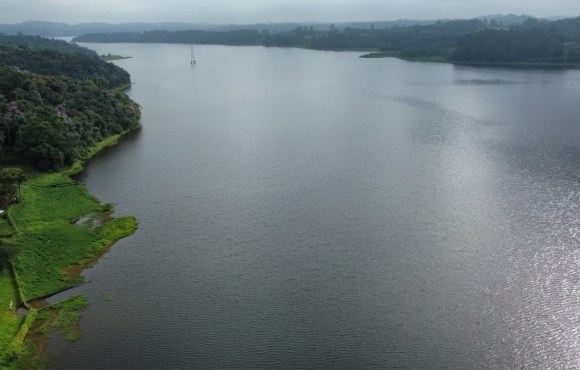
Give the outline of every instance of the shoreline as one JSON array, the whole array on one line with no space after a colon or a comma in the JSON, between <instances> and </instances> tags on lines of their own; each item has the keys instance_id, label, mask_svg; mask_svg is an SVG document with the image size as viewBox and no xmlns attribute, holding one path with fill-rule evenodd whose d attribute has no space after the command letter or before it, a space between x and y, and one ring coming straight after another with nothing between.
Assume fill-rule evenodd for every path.
<instances>
[{"instance_id":1,"label":"shoreline","mask_svg":"<svg viewBox=\"0 0 580 370\"><path fill-rule=\"evenodd\" d=\"M398 51L391 51L385 52L377 51L373 51L373 49L357 48L348 49L314 48L297 45L280 46L272 45L253 44L243 45L217 44L204 44L207 45L215 45L240 47L251 46L260 46L268 48L294 48L317 51L350 52L362 52L367 54L360 55L359 58L367 59L386 58L394 58L407 61L419 62L440 63L478 67L525 69L580 69L580 63L564 63L542 62L488 62L466 61L453 61L443 56L417 57L404 57L400 56ZM112 41L80 41L84 43L101 43L114 44L120 42ZM114 58L106 61L133 58L115 55ZM181 42L153 42L159 44L185 44ZM131 85L122 87L126 90ZM132 42L137 44L148 42Z\"/></svg>"},{"instance_id":2,"label":"shoreline","mask_svg":"<svg viewBox=\"0 0 580 370\"><path fill-rule=\"evenodd\" d=\"M88 192L86 185L75 180L75 176L81 173L88 162L105 149L118 143L123 137L140 129L140 125L135 128L106 138L90 149L86 158L61 171L53 173L42 173L26 168L27 180L22 184L23 200L7 209L5 222L10 224L14 234L4 240L15 246L20 246L18 254L5 267L10 271L16 292L10 299L13 310L5 310L4 315L10 319L0 323L0 331L5 331L4 339L0 338L0 365L15 369L32 366L44 358L43 348L53 329L58 326L55 317L60 314L56 305L65 304L68 300L51 305L46 304L45 299L85 283L81 272L95 263L119 240L133 234L138 228L138 221L132 216L113 218L114 209L112 205L102 203ZM24 317L17 317L16 310L23 307L28 310ZM73 324L68 330L78 330ZM76 320L80 317L75 310ZM70 336L76 339L80 335Z\"/></svg>"},{"instance_id":3,"label":"shoreline","mask_svg":"<svg viewBox=\"0 0 580 370\"><path fill-rule=\"evenodd\" d=\"M454 61L442 56L423 57L411 58L403 57L399 56L397 52L372 52L360 56L360 58L368 59L387 58L394 58L407 61L422 62L441 63L464 66L500 68L527 69L580 69L580 64L574 63L561 63L539 62L485 62L463 61Z\"/></svg>"}]
</instances>

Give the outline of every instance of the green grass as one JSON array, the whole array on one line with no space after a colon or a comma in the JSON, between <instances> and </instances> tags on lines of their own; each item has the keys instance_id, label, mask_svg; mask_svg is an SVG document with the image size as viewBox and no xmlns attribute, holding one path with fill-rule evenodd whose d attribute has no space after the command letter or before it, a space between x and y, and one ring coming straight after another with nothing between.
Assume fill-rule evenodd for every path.
<instances>
[{"instance_id":1,"label":"green grass","mask_svg":"<svg viewBox=\"0 0 580 370\"><path fill-rule=\"evenodd\" d=\"M88 151L87 160L89 160L105 148L112 146L117 144L119 140L125 133L123 134L113 135L108 137L96 144ZM84 167L83 166L84 161L79 160L74 163L71 167L61 172L60 174L65 176L69 176L77 174L83 171Z\"/></svg>"},{"instance_id":2,"label":"green grass","mask_svg":"<svg viewBox=\"0 0 580 370\"><path fill-rule=\"evenodd\" d=\"M2 354L7 352L15 334L18 332L20 324L18 317L15 310L10 308L10 304L11 300L14 308L19 305L18 291L15 282L8 266L0 270L0 359L2 358Z\"/></svg>"},{"instance_id":3,"label":"green grass","mask_svg":"<svg viewBox=\"0 0 580 370\"><path fill-rule=\"evenodd\" d=\"M54 327L65 335L68 340L77 340L80 336L80 329L78 323L80 316L79 310L88 306L88 299L83 296L75 296L66 300L39 310L31 309L27 316L11 335L0 333L0 338L5 338L5 345L0 352L0 370L44 369L48 357L40 352L34 347L45 345Z\"/></svg>"},{"instance_id":4,"label":"green grass","mask_svg":"<svg viewBox=\"0 0 580 370\"><path fill-rule=\"evenodd\" d=\"M96 254L95 245L99 240L98 236L82 227L61 221L44 224L20 234L16 238L16 243L27 247L21 249L14 260L15 267L24 299L28 300L49 295L79 284L83 280L73 276L67 276L65 268L73 264L78 264L84 259L90 258Z\"/></svg>"},{"instance_id":5,"label":"green grass","mask_svg":"<svg viewBox=\"0 0 580 370\"><path fill-rule=\"evenodd\" d=\"M83 169L82 163L78 162L70 168L59 173L45 174L28 168L24 168L27 179L21 186L22 201L8 208L5 217L0 218L0 237L3 243L15 245L17 250L16 256L12 258L13 273L7 268L0 271L0 369L11 369L32 368L31 363L42 358L24 340L28 334L35 335L47 334L53 325L66 333L68 339L73 340L78 337L78 309L87 305L86 298L74 298L50 307L52 321L45 311L30 310L24 320L19 320L15 313L6 309L11 299L16 304L48 296L81 283L80 271L96 260L114 242L133 233L137 227L137 221L132 217L110 218L113 208L110 204L102 204L88 192L84 185L71 179L71 175L78 173ZM120 135L103 140L89 153L89 158L104 148L116 144ZM88 218L89 222L77 223L80 218ZM43 324L34 324L36 319L45 320Z\"/></svg>"},{"instance_id":6,"label":"green grass","mask_svg":"<svg viewBox=\"0 0 580 370\"><path fill-rule=\"evenodd\" d=\"M105 243L106 245L114 242L115 241L133 234L137 227L137 220L133 217L124 217L122 218L114 219L108 222L99 229L97 231L98 234Z\"/></svg>"},{"instance_id":7,"label":"green grass","mask_svg":"<svg viewBox=\"0 0 580 370\"><path fill-rule=\"evenodd\" d=\"M80 329L78 325L78 321L80 318L79 310L87 307L89 303L87 298L79 295L80 296L75 296L57 304L53 305L47 309L56 311L56 317L52 325L57 328L64 334L66 335L67 340L74 341L80 337Z\"/></svg>"},{"instance_id":8,"label":"green grass","mask_svg":"<svg viewBox=\"0 0 580 370\"><path fill-rule=\"evenodd\" d=\"M30 328L36 319L38 311L32 309L13 333L8 337L8 333L0 332L0 336L3 346L0 350L0 368L4 370L36 369L40 367L34 366L32 364L33 350L23 342Z\"/></svg>"},{"instance_id":9,"label":"green grass","mask_svg":"<svg viewBox=\"0 0 580 370\"><path fill-rule=\"evenodd\" d=\"M85 296L77 295L66 300L41 309L35 317L36 323L34 332L39 335L45 336L49 336L52 329L55 328L65 335L68 340L75 340L79 338L80 334L80 329L78 325L78 321L81 316L78 311L88 306L89 302Z\"/></svg>"},{"instance_id":10,"label":"green grass","mask_svg":"<svg viewBox=\"0 0 580 370\"><path fill-rule=\"evenodd\" d=\"M46 296L79 284L83 280L71 272L70 265L84 266L90 260L98 256L102 250L122 238L131 235L137 228L137 221L132 216L118 219L108 219L112 206L99 203L97 199L90 195L84 185L73 180L69 176L82 170L82 163L78 162L70 168L59 173L47 174L40 173L27 169L26 174L28 179L21 187L22 201L8 209L8 215L13 224L4 226L8 235L11 228L18 231L14 236L3 241L18 245L18 252L13 262L22 297L25 301ZM92 218L102 218L107 220L101 227L94 229L89 222L79 225L74 222L88 214ZM116 143L121 135L115 135L104 140L91 150L89 157L93 156L102 149ZM79 272L83 268L73 269Z\"/></svg>"},{"instance_id":11,"label":"green grass","mask_svg":"<svg viewBox=\"0 0 580 370\"><path fill-rule=\"evenodd\" d=\"M91 196L83 185L75 182L62 173L37 176L27 181L22 186L22 202L10 208L8 212L13 223L21 233L41 227L39 224L57 221L65 221L69 222L83 215L99 211L102 207L95 198Z\"/></svg>"},{"instance_id":12,"label":"green grass","mask_svg":"<svg viewBox=\"0 0 580 370\"><path fill-rule=\"evenodd\" d=\"M15 243L18 247L18 252L13 262L24 300L28 300L48 295L78 284L80 279L66 275L65 268L70 265L80 263L83 259L90 258L96 254L96 247L99 243L99 236L88 227L74 224L75 220L87 214L102 213L104 208L97 200L88 193L84 185L75 182L63 174L50 174L33 177L22 185L23 202L10 208L8 212L19 232L8 242Z\"/></svg>"}]
</instances>

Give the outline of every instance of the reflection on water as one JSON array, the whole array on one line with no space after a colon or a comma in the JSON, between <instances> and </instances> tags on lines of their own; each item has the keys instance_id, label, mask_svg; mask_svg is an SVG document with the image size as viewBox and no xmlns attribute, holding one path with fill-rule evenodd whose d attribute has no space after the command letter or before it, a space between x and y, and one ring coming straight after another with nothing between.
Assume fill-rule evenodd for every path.
<instances>
[{"instance_id":1,"label":"reflection on water","mask_svg":"<svg viewBox=\"0 0 580 370\"><path fill-rule=\"evenodd\" d=\"M580 357L579 222L580 127L578 123L579 71L481 69L386 59L358 59L358 54L255 47L196 47L197 66L190 67L188 45L88 45L103 53L130 55L134 58L116 62L130 71L135 84L129 94L143 106L143 130L124 143L95 158L82 178L102 201L116 203L118 213L135 215L141 223L137 234L120 242L86 275L90 283L78 289L92 300L80 323L84 334L76 344L53 338L51 368L123 369L258 368L573 368Z\"/></svg>"}]
</instances>

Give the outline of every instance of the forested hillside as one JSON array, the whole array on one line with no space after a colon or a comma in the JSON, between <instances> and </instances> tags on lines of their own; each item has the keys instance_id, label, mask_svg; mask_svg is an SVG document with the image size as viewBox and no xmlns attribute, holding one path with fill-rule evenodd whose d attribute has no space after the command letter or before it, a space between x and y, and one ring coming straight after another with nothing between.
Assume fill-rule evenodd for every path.
<instances>
[{"instance_id":1,"label":"forested hillside","mask_svg":"<svg viewBox=\"0 0 580 370\"><path fill-rule=\"evenodd\" d=\"M105 137L132 129L139 125L140 108L123 93L110 88L124 85L128 80L128 74L119 68L85 52L67 52L9 44L0 44L0 146L3 159L9 158L24 161L42 170L52 171L65 167L86 156L89 148ZM81 49L71 45L71 50ZM113 76L106 71L112 71Z\"/></svg>"},{"instance_id":2,"label":"forested hillside","mask_svg":"<svg viewBox=\"0 0 580 370\"><path fill-rule=\"evenodd\" d=\"M99 58L96 52L61 40L54 40L31 36L10 36L0 35L0 64L7 65L31 72L46 75L71 77L76 80L88 80L101 79L105 87L110 88L121 87L130 83L130 76L128 72L113 64L105 62Z\"/></svg>"}]
</instances>

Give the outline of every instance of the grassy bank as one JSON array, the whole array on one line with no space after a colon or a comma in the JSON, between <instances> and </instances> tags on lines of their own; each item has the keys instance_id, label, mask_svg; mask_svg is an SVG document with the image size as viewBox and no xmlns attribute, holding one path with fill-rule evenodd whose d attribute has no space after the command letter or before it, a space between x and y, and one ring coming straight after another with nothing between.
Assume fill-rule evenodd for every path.
<instances>
[{"instance_id":1,"label":"grassy bank","mask_svg":"<svg viewBox=\"0 0 580 370\"><path fill-rule=\"evenodd\" d=\"M3 268L0 272L0 364L2 364L1 360L4 354L8 353L11 343L19 329L20 325L20 321L14 308L19 305L18 291L11 273L10 268ZM13 309L10 308L10 302L12 302Z\"/></svg>"},{"instance_id":2,"label":"grassy bank","mask_svg":"<svg viewBox=\"0 0 580 370\"><path fill-rule=\"evenodd\" d=\"M25 301L47 296L79 284L82 280L78 277L67 273L66 268L71 265L81 264L97 255L101 249L116 241L110 236L109 229L114 225L118 224L118 220L104 222L113 209L108 205L102 205L88 193L84 185L73 180L65 174L34 174L22 186L23 201L9 210L10 216L19 232L9 242L17 245L19 251L13 261L15 272ZM122 224L128 229L122 234L126 236L136 229L135 219L127 218ZM76 222L82 218L82 222Z\"/></svg>"},{"instance_id":3,"label":"grassy bank","mask_svg":"<svg viewBox=\"0 0 580 370\"><path fill-rule=\"evenodd\" d=\"M25 320L19 320L14 309L9 309L10 299L16 307L21 301L26 303L32 300L49 296L63 290L79 285L83 280L80 274L84 268L90 265L116 241L133 233L138 226L134 217L112 218L113 207L108 204L101 204L97 199L90 195L84 185L70 177L84 169L80 161L64 171L48 174L26 169L27 180L21 185L22 201L7 209L7 218L0 220L0 235L3 243L14 245L18 251L12 261L13 271L7 267L0 271L0 368L19 368L18 361L29 353L23 340L31 324L30 319L37 311L32 309ZM106 139L92 149L88 158L93 156L105 147L115 144L121 135L117 135ZM58 305L54 309L61 309Z\"/></svg>"}]
</instances>

